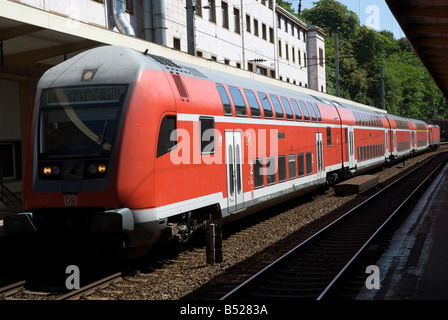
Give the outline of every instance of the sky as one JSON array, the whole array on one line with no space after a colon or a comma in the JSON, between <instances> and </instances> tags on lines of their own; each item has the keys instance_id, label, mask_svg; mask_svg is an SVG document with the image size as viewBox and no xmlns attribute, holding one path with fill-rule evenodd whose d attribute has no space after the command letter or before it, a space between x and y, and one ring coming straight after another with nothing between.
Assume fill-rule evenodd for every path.
<instances>
[{"instance_id":1,"label":"sky","mask_svg":"<svg viewBox=\"0 0 448 320\"><path fill-rule=\"evenodd\" d=\"M360 19L361 25L367 25L378 31L385 30L392 31L396 39L406 37L390 11L389 8L384 0L336 0L338 1L346 6L350 10L354 11ZM317 2L319 0L302 0L302 9L311 9L313 6L313 2ZM292 7L297 13L299 0L285 0L288 2L292 3Z\"/></svg>"}]
</instances>

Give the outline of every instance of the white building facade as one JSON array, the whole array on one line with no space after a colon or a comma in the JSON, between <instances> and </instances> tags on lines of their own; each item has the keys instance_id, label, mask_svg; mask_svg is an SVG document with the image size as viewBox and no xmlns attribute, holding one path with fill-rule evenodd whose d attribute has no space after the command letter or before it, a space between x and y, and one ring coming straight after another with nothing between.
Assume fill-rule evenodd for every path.
<instances>
[{"instance_id":1,"label":"white building facade","mask_svg":"<svg viewBox=\"0 0 448 320\"><path fill-rule=\"evenodd\" d=\"M177 51L189 52L189 34L194 34L195 49L193 55L233 67L250 71L304 87L325 92L324 33L317 27L307 25L283 9L275 5L274 0L0 0L0 170L3 182L20 180L34 94L38 80L45 71L82 51L99 45L116 44L132 47L138 50L148 49L155 54L193 58ZM187 23L187 1L194 6L195 12L189 16L194 18L194 23ZM198 62L215 63L195 58ZM225 65L215 65L228 69Z\"/></svg>"}]
</instances>

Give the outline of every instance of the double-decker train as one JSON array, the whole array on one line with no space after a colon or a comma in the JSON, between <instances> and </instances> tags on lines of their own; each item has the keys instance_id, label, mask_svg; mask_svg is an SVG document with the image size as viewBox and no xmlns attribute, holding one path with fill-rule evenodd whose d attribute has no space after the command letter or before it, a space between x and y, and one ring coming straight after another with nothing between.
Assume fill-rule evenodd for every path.
<instances>
[{"instance_id":1,"label":"double-decker train","mask_svg":"<svg viewBox=\"0 0 448 320\"><path fill-rule=\"evenodd\" d=\"M23 179L24 213L4 218L5 234L35 232L44 248L65 249L74 246L93 253L118 250L130 257L143 255L166 233L184 241L208 219L231 220L314 190L327 183L332 183L403 157L437 147L440 138L438 128L423 121L394 116L366 106L242 71L238 74L214 70L197 64L180 62L118 46L105 46L86 51L48 70L40 79L36 94Z\"/></svg>"}]
</instances>

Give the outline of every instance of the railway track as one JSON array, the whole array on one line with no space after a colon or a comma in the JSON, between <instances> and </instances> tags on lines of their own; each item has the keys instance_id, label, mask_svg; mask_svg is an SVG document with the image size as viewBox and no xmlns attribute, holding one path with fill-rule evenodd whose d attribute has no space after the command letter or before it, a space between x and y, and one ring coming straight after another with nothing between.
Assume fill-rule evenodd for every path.
<instances>
[{"instance_id":1,"label":"railway track","mask_svg":"<svg viewBox=\"0 0 448 320\"><path fill-rule=\"evenodd\" d=\"M276 260L223 296L220 300L229 299L246 300L257 299L315 299L320 300L326 298L347 271L369 246L372 241L410 200L419 190L438 170L446 161L448 157L447 152L431 158L390 185L371 196L363 202Z\"/></svg>"}]
</instances>

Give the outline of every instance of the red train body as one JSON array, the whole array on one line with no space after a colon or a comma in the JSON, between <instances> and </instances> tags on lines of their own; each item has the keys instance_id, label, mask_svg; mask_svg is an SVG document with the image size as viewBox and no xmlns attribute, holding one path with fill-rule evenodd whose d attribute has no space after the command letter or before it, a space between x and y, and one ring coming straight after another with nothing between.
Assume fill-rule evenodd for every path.
<instances>
[{"instance_id":1,"label":"red train body","mask_svg":"<svg viewBox=\"0 0 448 320\"><path fill-rule=\"evenodd\" d=\"M85 52L49 70L39 82L25 167L23 197L26 212L5 220L5 230L9 233L37 231L46 247L55 245L50 239L58 239L57 246L85 243L89 251L110 245L134 256L143 254L166 232L184 240L207 219L232 219L313 190L326 183L331 183L386 163L438 145L438 128L419 121L391 115L313 91L298 89L275 82L267 83L141 53L122 47L102 47Z\"/></svg>"}]
</instances>

